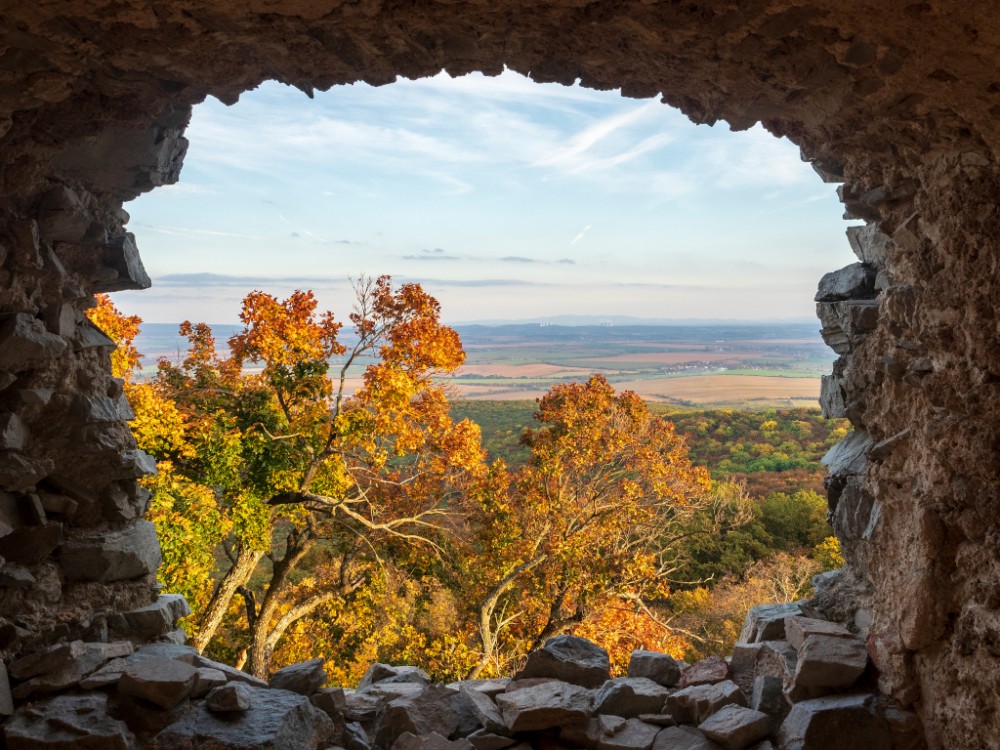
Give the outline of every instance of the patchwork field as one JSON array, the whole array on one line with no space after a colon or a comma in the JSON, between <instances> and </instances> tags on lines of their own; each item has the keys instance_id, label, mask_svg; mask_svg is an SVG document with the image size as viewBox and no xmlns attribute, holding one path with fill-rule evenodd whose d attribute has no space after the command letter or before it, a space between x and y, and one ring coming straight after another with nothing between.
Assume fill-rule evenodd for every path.
<instances>
[{"instance_id":1,"label":"patchwork field","mask_svg":"<svg viewBox=\"0 0 1000 750\"><path fill-rule=\"evenodd\" d=\"M792 377L744 375L693 375L667 378L631 381L613 381L617 390L632 390L649 402L681 404L696 406L797 406L808 407L817 405L820 389L820 379L813 377ZM540 398L549 388L518 382L518 378L512 377L492 385L467 384L458 379L449 379L457 397L469 400L519 400ZM579 378L563 379L552 383L586 379L588 373Z\"/></svg>"},{"instance_id":2,"label":"patchwork field","mask_svg":"<svg viewBox=\"0 0 1000 750\"><path fill-rule=\"evenodd\" d=\"M814 406L818 400L821 375L829 372L833 357L811 324L763 324L755 325L685 326L471 326L459 329L469 358L465 367L447 378L457 397L471 400L515 400L540 398L553 384L583 380L599 371L620 390L632 389L649 401L691 406L761 407Z\"/></svg>"},{"instance_id":3,"label":"patchwork field","mask_svg":"<svg viewBox=\"0 0 1000 750\"><path fill-rule=\"evenodd\" d=\"M704 375L655 380L647 380L621 386L635 391L649 401L674 403L685 402L701 405L743 402L761 402L808 406L815 405L819 397L820 383L819 378L807 377L786 377L743 375Z\"/></svg>"},{"instance_id":4,"label":"patchwork field","mask_svg":"<svg viewBox=\"0 0 1000 750\"><path fill-rule=\"evenodd\" d=\"M472 400L533 400L543 395L553 384L586 380L592 373L601 372L618 390L632 389L649 401L682 406L748 408L815 406L819 393L821 376L830 371L833 355L820 338L815 324L772 324L666 326L640 325L614 327L537 325L465 326L457 328L467 353L467 363L454 374L440 376L457 398ZM181 358L186 342L176 336L176 326L146 326L137 343L146 356L145 371L150 373L158 357ZM349 391L358 388L365 361L350 372ZM218 326L216 332L220 346L237 330L235 326Z\"/></svg>"}]
</instances>

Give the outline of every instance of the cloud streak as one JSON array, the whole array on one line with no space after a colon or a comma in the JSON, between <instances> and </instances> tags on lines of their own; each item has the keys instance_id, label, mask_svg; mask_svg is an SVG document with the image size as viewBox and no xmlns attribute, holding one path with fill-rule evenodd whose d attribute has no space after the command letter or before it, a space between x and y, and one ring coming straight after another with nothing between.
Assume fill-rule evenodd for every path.
<instances>
[{"instance_id":1,"label":"cloud streak","mask_svg":"<svg viewBox=\"0 0 1000 750\"><path fill-rule=\"evenodd\" d=\"M307 286L311 284L328 283L347 283L347 279L341 278L335 279L327 277L315 276L275 276L253 275L231 275L202 272L197 273L180 273L159 275L154 278L154 284L161 286L197 287L218 286L247 286L277 284L295 284Z\"/></svg>"},{"instance_id":2,"label":"cloud streak","mask_svg":"<svg viewBox=\"0 0 1000 750\"><path fill-rule=\"evenodd\" d=\"M571 137L569 144L535 163L540 167L551 166L569 174L581 174L589 171L608 170L626 163L644 154L665 146L675 139L670 133L658 133L636 139L635 135L627 133L641 123L650 119L662 105L656 102L649 102L633 109L607 116L588 125Z\"/></svg>"},{"instance_id":3,"label":"cloud streak","mask_svg":"<svg viewBox=\"0 0 1000 750\"><path fill-rule=\"evenodd\" d=\"M166 235L189 237L210 237L240 239L260 239L259 236L246 234L213 230L178 228L170 228L144 225L140 225L143 230Z\"/></svg>"},{"instance_id":4,"label":"cloud streak","mask_svg":"<svg viewBox=\"0 0 1000 750\"><path fill-rule=\"evenodd\" d=\"M581 241L590 230L592 225L588 224L574 237L570 243L569 243L571 247L576 245L577 243Z\"/></svg>"},{"instance_id":5,"label":"cloud streak","mask_svg":"<svg viewBox=\"0 0 1000 750\"><path fill-rule=\"evenodd\" d=\"M210 273L180 273L158 275L154 280L155 286L173 286L185 288L227 287L240 286L249 289L255 287L289 286L293 285L297 288L310 288L310 286L350 286L350 279L346 277L306 276L233 275ZM400 275L394 275L393 284L416 283L427 285L464 287L473 286L534 286L538 283L531 280L504 278L474 278L454 279Z\"/></svg>"}]
</instances>

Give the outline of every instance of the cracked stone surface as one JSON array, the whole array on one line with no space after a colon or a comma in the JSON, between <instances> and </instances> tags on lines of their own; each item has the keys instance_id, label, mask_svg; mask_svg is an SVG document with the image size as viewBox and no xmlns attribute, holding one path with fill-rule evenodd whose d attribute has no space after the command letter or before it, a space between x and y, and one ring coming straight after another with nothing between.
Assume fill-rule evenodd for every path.
<instances>
[{"instance_id":1,"label":"cracked stone surface","mask_svg":"<svg viewBox=\"0 0 1000 750\"><path fill-rule=\"evenodd\" d=\"M660 97L696 121L746 128L757 122L797 143L822 180L838 183L846 214L866 222L847 237L864 268L824 283L824 327L840 358L823 384L823 409L854 422L861 451L833 464L828 488L834 526L841 539L848 568L823 601L829 613L862 611L880 687L920 713L933 747L977 748L982 736L1000 737L1000 712L981 710L994 704L1000 627L998 520L1000 516L1000 211L1000 126L1000 18L990 3L949 0L896 4L870 0L767 0L688 3L606 0L404 2L400 0L177 0L171 3L39 0L5 6L0 26L0 323L0 413L14 415L0 460L0 493L49 495L45 538L23 528L4 530L2 557L15 563L19 586L0 594L0 609L19 629L0 654L8 662L57 642L87 639L92 624L154 603L151 554L117 573L95 568L94 580L65 579L59 549L64 540L132 538L143 507L135 481L154 467L135 449L108 365L109 348L80 315L98 289L139 289L149 283L140 258L143 233L128 234L121 202L178 178L187 144L183 134L192 106L211 94L228 103L269 77L308 91L359 81L379 84L446 71L498 73L506 66L540 81L574 82L635 97Z\"/></svg>"}]
</instances>

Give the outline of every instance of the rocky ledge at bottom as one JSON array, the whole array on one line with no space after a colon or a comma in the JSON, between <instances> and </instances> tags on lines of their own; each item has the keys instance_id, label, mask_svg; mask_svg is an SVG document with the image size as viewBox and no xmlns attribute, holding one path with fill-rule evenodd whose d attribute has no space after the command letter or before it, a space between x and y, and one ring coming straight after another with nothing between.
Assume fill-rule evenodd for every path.
<instances>
[{"instance_id":1,"label":"rocky ledge at bottom","mask_svg":"<svg viewBox=\"0 0 1000 750\"><path fill-rule=\"evenodd\" d=\"M925 746L918 717L877 692L874 670L862 641L840 625L804 615L801 607L768 605L752 609L732 657L687 665L659 652L635 651L626 677L611 678L607 653L594 643L572 636L557 636L529 656L525 669L514 677L435 684L417 667L374 664L356 689L328 688L321 658L279 669L267 682L201 656L193 648L174 643L154 643L136 649L98 648L98 644L67 644L10 664L14 688L0 670L0 712L7 715L1 731L6 750L366 750L555 750L575 748L603 750L923 750Z\"/></svg>"}]
</instances>

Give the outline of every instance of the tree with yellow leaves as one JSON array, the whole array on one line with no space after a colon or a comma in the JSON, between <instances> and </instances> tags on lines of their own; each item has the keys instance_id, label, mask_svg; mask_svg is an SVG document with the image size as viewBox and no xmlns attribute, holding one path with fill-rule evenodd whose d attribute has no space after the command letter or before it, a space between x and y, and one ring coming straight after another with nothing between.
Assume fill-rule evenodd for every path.
<instances>
[{"instance_id":1,"label":"tree with yellow leaves","mask_svg":"<svg viewBox=\"0 0 1000 750\"><path fill-rule=\"evenodd\" d=\"M671 574L677 569L678 542L684 534L683 521L704 503L710 483L706 470L691 465L683 439L676 434L672 424L652 414L645 403L633 392L617 393L601 375L594 375L585 383L557 385L540 400L536 418L541 427L527 431L523 439L533 452L530 460L507 487L496 481L491 492L482 493L476 543L493 564L480 567L477 615L481 656L471 675L494 670L599 611L609 623L610 601L627 602L627 609L648 612L647 599L667 596Z\"/></svg>"},{"instance_id":2,"label":"tree with yellow leaves","mask_svg":"<svg viewBox=\"0 0 1000 750\"><path fill-rule=\"evenodd\" d=\"M432 375L457 368L465 359L457 333L440 322L438 303L415 283L393 288L388 277L358 281L350 336L341 341L342 324L329 312L319 313L312 293L299 291L282 301L258 290L245 297L241 314L243 329L229 340L227 356L220 355L208 325L181 324L190 347L181 363L162 360L150 389L162 403L172 404L178 418L139 407L151 422L175 423L181 437L175 441L146 440L144 447L169 466L154 488L154 510L166 496L173 511L160 514L159 522L174 524L178 543L218 538L217 555L227 563L197 614L193 644L202 651L212 642L237 596L243 601L248 635L237 660L255 674L265 676L276 644L294 623L365 585L394 545L416 545L434 553L456 495L485 468L476 425L450 420L446 396ZM356 366L364 366L361 387L349 393L348 376ZM215 501L217 516L205 512L205 489ZM211 529L190 528L207 521ZM331 374L331 358L340 360Z\"/></svg>"}]
</instances>

